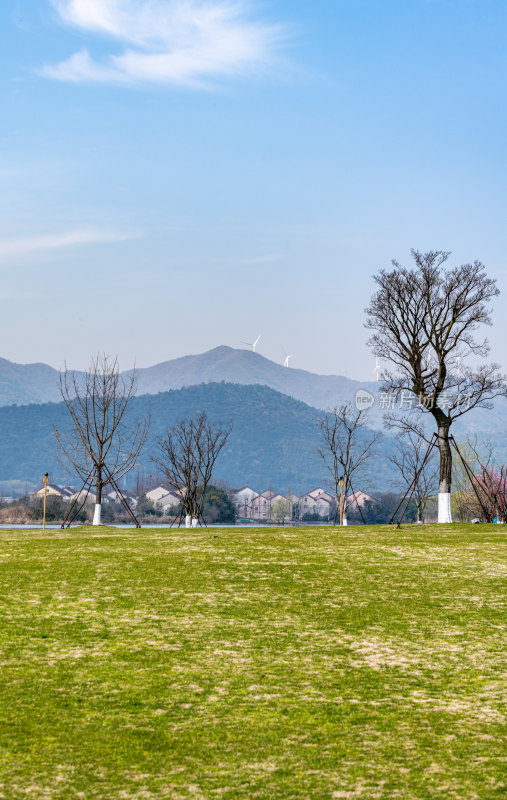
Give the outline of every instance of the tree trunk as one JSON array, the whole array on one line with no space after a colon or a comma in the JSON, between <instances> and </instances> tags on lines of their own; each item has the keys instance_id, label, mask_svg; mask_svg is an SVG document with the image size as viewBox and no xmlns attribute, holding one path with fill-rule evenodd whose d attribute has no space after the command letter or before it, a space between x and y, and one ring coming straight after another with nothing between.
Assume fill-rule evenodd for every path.
<instances>
[{"instance_id":1,"label":"tree trunk","mask_svg":"<svg viewBox=\"0 0 507 800\"><path fill-rule=\"evenodd\" d=\"M344 488L343 510L342 526L348 526L348 519L347 514L348 510L347 503L347 492L348 486Z\"/></svg>"},{"instance_id":2,"label":"tree trunk","mask_svg":"<svg viewBox=\"0 0 507 800\"><path fill-rule=\"evenodd\" d=\"M348 475L343 484L343 506L342 521L342 525L348 525L349 523L347 517L347 504L349 493L349 486Z\"/></svg>"},{"instance_id":3,"label":"tree trunk","mask_svg":"<svg viewBox=\"0 0 507 800\"><path fill-rule=\"evenodd\" d=\"M101 526L101 515L102 493L102 476L101 469L98 467L96 477L96 500L94 512L93 523L94 526Z\"/></svg>"},{"instance_id":4,"label":"tree trunk","mask_svg":"<svg viewBox=\"0 0 507 800\"><path fill-rule=\"evenodd\" d=\"M450 499L451 495L452 457L449 439L449 424L439 424L438 429L438 444L440 456L440 472L438 502L438 523L451 523L452 519Z\"/></svg>"}]
</instances>

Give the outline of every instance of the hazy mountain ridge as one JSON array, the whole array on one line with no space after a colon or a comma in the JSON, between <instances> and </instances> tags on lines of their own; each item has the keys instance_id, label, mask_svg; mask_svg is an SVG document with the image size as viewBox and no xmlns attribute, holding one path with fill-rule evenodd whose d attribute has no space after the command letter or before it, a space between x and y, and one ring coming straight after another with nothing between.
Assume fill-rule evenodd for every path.
<instances>
[{"instance_id":1,"label":"hazy mountain ridge","mask_svg":"<svg viewBox=\"0 0 507 800\"><path fill-rule=\"evenodd\" d=\"M251 351L221 346L202 354L183 357L147 368L137 370L139 394L151 394L201 383L218 382L237 383L243 385L259 384L264 385L318 408L328 409L345 398L352 398L357 388L369 386L366 383L352 380L343 376L327 375L320 375L292 367L287 368Z\"/></svg>"},{"instance_id":2,"label":"hazy mountain ridge","mask_svg":"<svg viewBox=\"0 0 507 800\"><path fill-rule=\"evenodd\" d=\"M221 346L202 354L185 356L149 367L137 369L138 395L153 394L205 383L216 382L236 383L243 385L264 385L315 407L326 409L345 399L352 399L357 388L368 388L376 385L333 375L320 375L294 368L287 368L251 351ZM55 368L41 364L19 365L0 358L0 406L15 404L22 405L60 401L59 374Z\"/></svg>"},{"instance_id":3,"label":"hazy mountain ridge","mask_svg":"<svg viewBox=\"0 0 507 800\"><path fill-rule=\"evenodd\" d=\"M26 405L32 403L38 403L57 402L61 400L59 388L59 372L48 365L41 363L37 363L25 365L19 364L0 358L0 406L16 405Z\"/></svg>"},{"instance_id":4,"label":"hazy mountain ridge","mask_svg":"<svg viewBox=\"0 0 507 800\"><path fill-rule=\"evenodd\" d=\"M137 370L138 386L138 397L155 395L189 387L223 382L245 387L264 386L317 409L328 409L347 400L352 401L358 388L363 388L378 396L381 383L356 381L342 376L320 375L291 367L286 368L252 351L221 346L202 354L186 356ZM59 372L46 364L19 365L0 358L0 406L57 403L61 400L59 389ZM492 410L476 409L456 422L452 430L457 439L463 439L468 432L476 433L479 437L494 439L496 460L507 461L507 403L500 397ZM378 429L383 428L383 412L377 401L370 415L370 425ZM429 431L433 429L432 420L426 416Z\"/></svg>"}]
</instances>

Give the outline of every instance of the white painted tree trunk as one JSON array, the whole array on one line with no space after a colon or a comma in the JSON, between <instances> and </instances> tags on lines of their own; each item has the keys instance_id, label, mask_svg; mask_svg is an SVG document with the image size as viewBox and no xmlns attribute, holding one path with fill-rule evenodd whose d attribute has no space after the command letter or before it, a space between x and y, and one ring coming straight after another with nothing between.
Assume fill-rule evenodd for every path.
<instances>
[{"instance_id":1,"label":"white painted tree trunk","mask_svg":"<svg viewBox=\"0 0 507 800\"><path fill-rule=\"evenodd\" d=\"M192 524L192 519L191 515L186 515L185 522L185 527L187 528L191 528Z\"/></svg>"},{"instance_id":2,"label":"white painted tree trunk","mask_svg":"<svg viewBox=\"0 0 507 800\"><path fill-rule=\"evenodd\" d=\"M100 526L101 524L101 504L97 503L98 504L95 504L93 521L93 525L96 526Z\"/></svg>"},{"instance_id":3,"label":"white painted tree trunk","mask_svg":"<svg viewBox=\"0 0 507 800\"><path fill-rule=\"evenodd\" d=\"M192 528L196 528L198 524L198 519L194 517L193 519L192 517Z\"/></svg>"},{"instance_id":4,"label":"white painted tree trunk","mask_svg":"<svg viewBox=\"0 0 507 800\"><path fill-rule=\"evenodd\" d=\"M438 523L452 523L451 502L451 493L439 492L438 497Z\"/></svg>"},{"instance_id":5,"label":"white painted tree trunk","mask_svg":"<svg viewBox=\"0 0 507 800\"><path fill-rule=\"evenodd\" d=\"M452 457L449 440L449 424L440 424L438 430L438 444L440 455L440 472L438 502L438 523L452 523L451 503Z\"/></svg>"},{"instance_id":6,"label":"white painted tree trunk","mask_svg":"<svg viewBox=\"0 0 507 800\"><path fill-rule=\"evenodd\" d=\"M343 516L343 523L342 521L343 526L348 526L348 521L346 513L344 513Z\"/></svg>"}]
</instances>

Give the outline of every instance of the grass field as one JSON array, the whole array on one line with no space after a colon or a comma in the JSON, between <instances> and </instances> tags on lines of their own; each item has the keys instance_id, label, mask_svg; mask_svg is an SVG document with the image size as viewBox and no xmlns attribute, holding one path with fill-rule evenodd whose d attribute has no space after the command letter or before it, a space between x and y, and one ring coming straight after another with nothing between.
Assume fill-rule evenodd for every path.
<instances>
[{"instance_id":1,"label":"grass field","mask_svg":"<svg viewBox=\"0 0 507 800\"><path fill-rule=\"evenodd\" d=\"M117 800L168 798L182 799L375 798L487 800L507 797L507 533L499 526L457 526L322 528L193 531L78 529L68 532L0 531L0 797L6 800L70 798Z\"/></svg>"}]
</instances>

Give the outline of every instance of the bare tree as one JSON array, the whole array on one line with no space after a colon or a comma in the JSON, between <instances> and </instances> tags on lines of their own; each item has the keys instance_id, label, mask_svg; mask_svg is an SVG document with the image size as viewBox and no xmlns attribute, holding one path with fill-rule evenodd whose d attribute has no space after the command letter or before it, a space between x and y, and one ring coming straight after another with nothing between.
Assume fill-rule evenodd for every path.
<instances>
[{"instance_id":1,"label":"bare tree","mask_svg":"<svg viewBox=\"0 0 507 800\"><path fill-rule=\"evenodd\" d=\"M412 250L415 266L409 269L394 261L392 271L381 270L375 277L378 288L367 310L366 327L374 332L369 342L375 355L393 365L393 370L382 373L384 392L406 407L431 414L436 424L440 456L438 521L452 522L450 503L452 464L449 431L454 420L476 407L491 408L494 397L507 394L505 377L499 373L497 364L466 365L467 357L484 358L490 350L487 340L476 340L474 333L480 325L491 325L491 313L487 303L499 294L495 281L486 275L484 265L478 261L451 268L445 266L450 253L433 251L423 254Z\"/></svg>"},{"instance_id":2,"label":"bare tree","mask_svg":"<svg viewBox=\"0 0 507 800\"><path fill-rule=\"evenodd\" d=\"M160 475L155 474L150 470L146 471L146 468L138 466L135 473L134 480L134 490L137 497L146 493L157 486L161 481Z\"/></svg>"},{"instance_id":3,"label":"bare tree","mask_svg":"<svg viewBox=\"0 0 507 800\"><path fill-rule=\"evenodd\" d=\"M290 519L291 511L291 505L288 499L278 499L273 505L271 511L271 516L278 522L285 523L285 519Z\"/></svg>"},{"instance_id":4,"label":"bare tree","mask_svg":"<svg viewBox=\"0 0 507 800\"><path fill-rule=\"evenodd\" d=\"M507 522L507 466L503 464L496 467L487 467L481 464L481 471L477 481L479 486L479 495L481 498L481 512L484 508L487 512L487 517L486 521L496 520L502 523Z\"/></svg>"},{"instance_id":5,"label":"bare tree","mask_svg":"<svg viewBox=\"0 0 507 800\"><path fill-rule=\"evenodd\" d=\"M466 522L473 518L480 516L480 505L472 484L468 471L458 454L454 451L453 456L452 473L453 497L455 514L459 522ZM477 436L468 436L458 442L459 450L467 466L474 476L480 472L481 459L489 465L492 455L492 450L489 443L484 450L483 444L478 441Z\"/></svg>"},{"instance_id":6,"label":"bare tree","mask_svg":"<svg viewBox=\"0 0 507 800\"><path fill-rule=\"evenodd\" d=\"M432 452L424 464L425 458L428 448L428 443L421 426L414 425L414 429L400 432L397 437L398 448L396 452L389 456L389 460L396 468L403 485L408 490L415 484L413 495L417 505L417 522L423 522L424 514L429 497L437 492L439 468Z\"/></svg>"},{"instance_id":7,"label":"bare tree","mask_svg":"<svg viewBox=\"0 0 507 800\"><path fill-rule=\"evenodd\" d=\"M380 433L367 430L368 412L363 410L354 410L351 403L347 402L322 415L319 419L319 427L321 434L321 446L317 449L329 472L336 500L336 507L333 524L336 525L339 506L339 491L340 481L343 480L344 505L343 510L343 524L347 526L347 498L352 476L360 472L367 462L374 454L374 446L378 440Z\"/></svg>"},{"instance_id":8,"label":"bare tree","mask_svg":"<svg viewBox=\"0 0 507 800\"><path fill-rule=\"evenodd\" d=\"M77 374L68 370L66 365L60 376L60 391L70 416L71 426L65 431L54 430L61 450L84 485L94 488L96 497L93 525L100 525L103 488L120 480L134 467L148 434L150 420L130 421L129 414L131 403L136 391L136 375L134 369L127 379L119 373L118 359L102 354L93 359L89 368L84 374Z\"/></svg>"},{"instance_id":9,"label":"bare tree","mask_svg":"<svg viewBox=\"0 0 507 800\"><path fill-rule=\"evenodd\" d=\"M152 456L152 460L159 468L171 484L182 491L182 505L186 518L186 527L195 526L202 515L202 508L206 489L211 479L216 460L227 441L232 428L230 424L210 422L205 412L200 412L192 418L182 420L175 426L167 430L165 434L157 438L157 452Z\"/></svg>"},{"instance_id":10,"label":"bare tree","mask_svg":"<svg viewBox=\"0 0 507 800\"><path fill-rule=\"evenodd\" d=\"M461 521L468 521L472 518L482 518L488 521L499 518L502 522L507 520L507 467L503 464L497 464L494 459L494 448L492 442L488 440L479 441L477 435L468 437L460 444L460 450L467 467L456 454L453 463L453 481L456 488L455 499L457 512Z\"/></svg>"}]
</instances>

